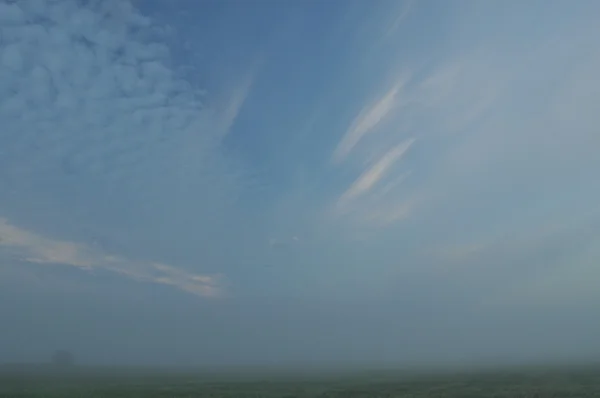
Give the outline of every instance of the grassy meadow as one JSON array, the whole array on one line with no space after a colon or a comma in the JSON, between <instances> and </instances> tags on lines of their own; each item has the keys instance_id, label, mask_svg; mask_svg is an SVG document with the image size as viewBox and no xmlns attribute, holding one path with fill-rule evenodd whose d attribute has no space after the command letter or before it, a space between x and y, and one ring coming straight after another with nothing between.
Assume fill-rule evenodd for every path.
<instances>
[{"instance_id":1,"label":"grassy meadow","mask_svg":"<svg viewBox=\"0 0 600 398\"><path fill-rule=\"evenodd\" d=\"M119 369L104 369L78 368L67 371L36 369L7 369L0 370L0 397L23 398L73 398L77 397L154 398L198 397L229 398L247 397L292 398L326 397L333 398L401 397L496 398L551 398L577 398L600 397L600 368L575 368L556 370L524 370L426 375L412 375L390 372L379 372L348 374L307 375L211 374L204 372Z\"/></svg>"}]
</instances>

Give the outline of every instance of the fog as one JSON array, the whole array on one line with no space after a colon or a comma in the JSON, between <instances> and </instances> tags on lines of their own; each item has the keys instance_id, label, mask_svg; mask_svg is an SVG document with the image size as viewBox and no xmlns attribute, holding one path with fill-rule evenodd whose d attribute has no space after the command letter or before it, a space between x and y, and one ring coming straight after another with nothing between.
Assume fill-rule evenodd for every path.
<instances>
[{"instance_id":1,"label":"fog","mask_svg":"<svg viewBox=\"0 0 600 398\"><path fill-rule=\"evenodd\" d=\"M583 364L597 360L600 348L597 337L600 325L593 306L572 312L516 310L485 313L458 303L440 302L435 299L436 291L431 291L432 299L384 301L363 300L341 302L317 300L283 299L224 300L217 302L204 302L155 288L144 288L133 294L95 292L98 296L81 300L81 292L33 292L2 286L2 340L1 358L11 362L46 363L56 348L67 348L73 352L80 365L174 367L196 367L220 370L232 368L286 370L307 370L448 369L486 366Z\"/></svg>"}]
</instances>

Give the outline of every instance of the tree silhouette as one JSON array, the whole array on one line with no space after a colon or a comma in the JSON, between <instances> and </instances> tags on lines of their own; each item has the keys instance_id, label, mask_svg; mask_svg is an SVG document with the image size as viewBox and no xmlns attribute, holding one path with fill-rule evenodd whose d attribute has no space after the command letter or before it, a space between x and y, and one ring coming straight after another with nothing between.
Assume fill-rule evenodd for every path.
<instances>
[{"instance_id":1,"label":"tree silhouette","mask_svg":"<svg viewBox=\"0 0 600 398\"><path fill-rule=\"evenodd\" d=\"M53 354L52 358L52 362L55 366L64 367L68 367L74 365L74 357L72 353L66 350L58 350Z\"/></svg>"}]
</instances>

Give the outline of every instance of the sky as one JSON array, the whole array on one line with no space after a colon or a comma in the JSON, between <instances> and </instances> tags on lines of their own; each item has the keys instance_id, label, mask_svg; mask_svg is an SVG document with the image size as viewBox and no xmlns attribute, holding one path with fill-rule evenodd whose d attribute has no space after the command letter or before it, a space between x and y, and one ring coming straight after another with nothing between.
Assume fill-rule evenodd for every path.
<instances>
[{"instance_id":1,"label":"sky","mask_svg":"<svg viewBox=\"0 0 600 398\"><path fill-rule=\"evenodd\" d=\"M600 185L596 183L600 165L600 3L593 0L472 1L405 0L256 1L64 0L2 0L0 4L0 361L46 361L55 349L71 349L80 363L201 366L313 364L365 366L370 364L423 365L600 359Z\"/></svg>"}]
</instances>

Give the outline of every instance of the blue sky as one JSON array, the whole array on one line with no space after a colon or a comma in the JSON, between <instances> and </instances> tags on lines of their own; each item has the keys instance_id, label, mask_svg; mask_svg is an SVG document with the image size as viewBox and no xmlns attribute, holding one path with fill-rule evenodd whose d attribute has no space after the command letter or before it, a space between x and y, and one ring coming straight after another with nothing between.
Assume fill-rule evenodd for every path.
<instances>
[{"instance_id":1,"label":"blue sky","mask_svg":"<svg viewBox=\"0 0 600 398\"><path fill-rule=\"evenodd\" d=\"M224 356L218 350L204 357L231 363L259 361L345 360L349 347L355 347L354 361L396 361L401 354L376 346L376 342L429 347L406 356L414 361L470 360L513 351L521 356L600 354L598 343L591 337L600 327L588 318L600 305L600 245L599 135L600 5L594 1L295 1L33 1L0 1L0 283L4 302L0 314L11 325L0 351L10 358L30 359L57 345L73 344L88 361L108 361L106 352L123 361L145 361L157 356L165 361L194 363L196 350L169 351L165 335L152 335L128 354L115 347L127 341L126 321L158 328L169 319L186 331L179 344L189 348L200 329L210 346L239 346ZM522 354L530 339L486 334L494 324L531 334L568 320L573 326ZM116 304L113 336L102 341L113 349L93 349L73 337L71 323L87 322L89 335L99 336ZM31 331L33 323L55 329L54 335ZM280 354L267 358L261 349L273 343ZM25 347L23 331L28 330L39 344ZM241 332L262 329L265 335ZM62 308L63 317L48 316ZM328 343L330 350L313 348ZM224 328L238 330L223 336Z\"/></svg>"}]
</instances>

